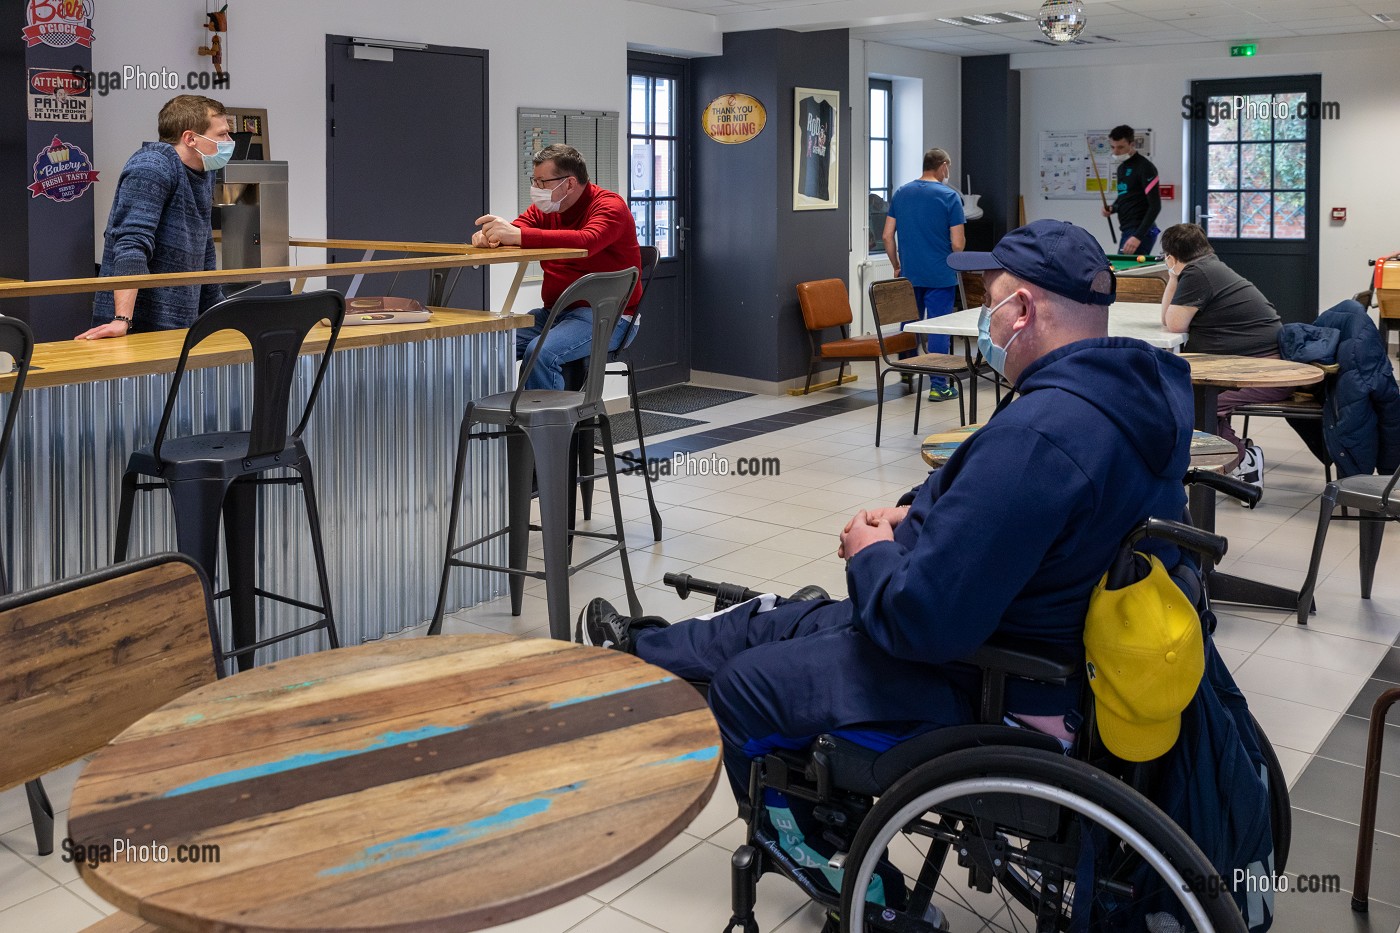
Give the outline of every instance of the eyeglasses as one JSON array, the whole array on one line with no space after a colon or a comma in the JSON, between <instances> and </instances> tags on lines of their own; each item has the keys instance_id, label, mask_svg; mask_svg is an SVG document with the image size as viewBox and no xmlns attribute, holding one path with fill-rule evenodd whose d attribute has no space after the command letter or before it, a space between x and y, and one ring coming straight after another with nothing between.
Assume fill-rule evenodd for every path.
<instances>
[{"instance_id":1,"label":"eyeglasses","mask_svg":"<svg viewBox=\"0 0 1400 933\"><path fill-rule=\"evenodd\" d=\"M573 176L555 176L557 177L546 179L532 178L530 179L532 187L543 187L547 184L568 178Z\"/></svg>"}]
</instances>

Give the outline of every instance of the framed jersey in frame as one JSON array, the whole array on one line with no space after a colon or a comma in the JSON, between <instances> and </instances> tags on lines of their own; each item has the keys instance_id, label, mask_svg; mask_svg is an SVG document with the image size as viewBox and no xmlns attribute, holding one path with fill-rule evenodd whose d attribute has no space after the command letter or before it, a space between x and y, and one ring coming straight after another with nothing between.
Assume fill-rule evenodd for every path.
<instances>
[{"instance_id":1,"label":"framed jersey in frame","mask_svg":"<svg viewBox=\"0 0 1400 933\"><path fill-rule=\"evenodd\" d=\"M794 158L794 181L793 210L812 210L835 209L839 206L839 136L840 92L797 87L795 91Z\"/></svg>"}]
</instances>

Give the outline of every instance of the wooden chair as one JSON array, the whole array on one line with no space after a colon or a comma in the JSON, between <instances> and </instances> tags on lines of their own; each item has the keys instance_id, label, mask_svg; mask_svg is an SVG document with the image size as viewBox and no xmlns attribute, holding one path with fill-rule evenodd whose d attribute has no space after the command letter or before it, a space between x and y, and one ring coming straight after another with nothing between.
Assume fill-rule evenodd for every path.
<instances>
[{"instance_id":1,"label":"wooden chair","mask_svg":"<svg viewBox=\"0 0 1400 933\"><path fill-rule=\"evenodd\" d=\"M841 384L846 363L860 361L878 361L882 355L882 344L876 336L850 338L848 329L853 320L845 282L835 278L799 283L797 287L798 298L811 347L811 356L803 395L808 394L814 372L820 363L834 361L839 363L837 385ZM899 334L885 342L885 348L894 353L916 350L917 342L915 334ZM819 342L820 332L839 327L841 338Z\"/></svg>"},{"instance_id":2,"label":"wooden chair","mask_svg":"<svg viewBox=\"0 0 1400 933\"><path fill-rule=\"evenodd\" d=\"M869 296L877 330L877 337L881 350L881 359L877 361L877 428L875 446L880 446L885 378L891 373L907 373L918 377L914 431L918 434L923 376L939 375L953 379L959 387L958 398L961 424L967 424L962 377L974 375L972 369L964 356L940 353L926 353L903 359L891 355L889 346L899 334L884 335L884 329L923 319L912 284L908 279L897 278L872 283L869 288Z\"/></svg>"},{"instance_id":3,"label":"wooden chair","mask_svg":"<svg viewBox=\"0 0 1400 933\"><path fill-rule=\"evenodd\" d=\"M985 285L982 273L978 272L958 272L958 291L960 306L962 310L977 308L985 304L986 294Z\"/></svg>"},{"instance_id":4,"label":"wooden chair","mask_svg":"<svg viewBox=\"0 0 1400 933\"><path fill-rule=\"evenodd\" d=\"M150 711L217 677L213 646L216 635L207 583L195 563L181 555L167 552L0 598L0 724L0 734L6 735L6 754L0 758L0 791L24 784L93 752ZM47 807L47 827L40 826L45 814L35 813L36 838L44 827L52 850L52 807Z\"/></svg>"},{"instance_id":5,"label":"wooden chair","mask_svg":"<svg viewBox=\"0 0 1400 933\"><path fill-rule=\"evenodd\" d=\"M1160 305L1165 289L1165 281L1155 276L1118 276L1116 282L1116 300L1121 302L1144 303L1155 303Z\"/></svg>"}]
</instances>

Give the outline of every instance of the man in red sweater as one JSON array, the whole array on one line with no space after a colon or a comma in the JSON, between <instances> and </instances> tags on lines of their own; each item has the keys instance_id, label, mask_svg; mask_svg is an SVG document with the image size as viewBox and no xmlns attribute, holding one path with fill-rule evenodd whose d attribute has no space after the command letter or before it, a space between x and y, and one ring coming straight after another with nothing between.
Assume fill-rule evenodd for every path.
<instances>
[{"instance_id":1,"label":"man in red sweater","mask_svg":"<svg viewBox=\"0 0 1400 933\"><path fill-rule=\"evenodd\" d=\"M590 183L585 160L575 148L565 145L551 145L534 155L531 185L532 206L512 222L495 215L484 215L475 221L482 228L472 236L474 247L520 246L526 248L583 248L589 252L585 258L543 261L542 307L533 311L535 325L516 331L516 359L526 359L540 337L552 306L568 286L587 273L618 271L632 266L640 269L641 259L633 218L626 202L618 194ZM559 315L546 338L537 363L526 382L526 388L563 390L562 364L589 356L592 337L592 309L582 304ZM618 348L642 295L639 281L612 335L609 350Z\"/></svg>"}]
</instances>

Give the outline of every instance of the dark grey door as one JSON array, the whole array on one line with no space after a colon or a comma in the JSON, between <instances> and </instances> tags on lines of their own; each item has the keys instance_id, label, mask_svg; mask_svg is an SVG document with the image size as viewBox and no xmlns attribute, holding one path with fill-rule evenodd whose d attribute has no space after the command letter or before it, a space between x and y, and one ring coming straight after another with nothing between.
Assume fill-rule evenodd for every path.
<instances>
[{"instance_id":1,"label":"dark grey door","mask_svg":"<svg viewBox=\"0 0 1400 933\"><path fill-rule=\"evenodd\" d=\"M1319 74L1232 80L1193 81L1188 102L1191 144L1190 165L1192 220L1202 225L1219 257L1263 291L1287 323L1313 321L1318 311L1344 296L1319 296L1319 215L1318 184L1321 123L1329 115L1321 100L1321 79Z\"/></svg>"},{"instance_id":2,"label":"dark grey door","mask_svg":"<svg viewBox=\"0 0 1400 933\"><path fill-rule=\"evenodd\" d=\"M685 382L690 378L689 311L686 246L686 219L689 215L689 165L688 63L681 59L632 52L629 56L628 178L624 186L635 221L640 244L657 246L661 260L644 299L642 323L632 350L638 387L643 390Z\"/></svg>"},{"instance_id":3,"label":"dark grey door","mask_svg":"<svg viewBox=\"0 0 1400 933\"><path fill-rule=\"evenodd\" d=\"M327 236L333 239L469 242L476 218L487 212L487 52L435 46L414 47L354 46L348 37L327 36L328 123L327 168ZM449 307L488 309L487 278L485 268L446 271L451 288ZM394 295L426 300L429 286L428 273L416 272L398 276L383 274L366 277L358 292L363 296ZM362 251L334 251L332 261L353 261L362 258ZM345 288L350 279L334 279L332 287ZM376 253L376 259L407 254Z\"/></svg>"}]
</instances>

